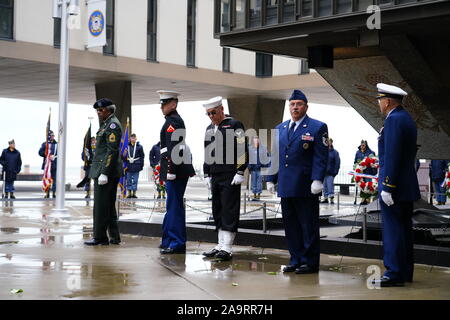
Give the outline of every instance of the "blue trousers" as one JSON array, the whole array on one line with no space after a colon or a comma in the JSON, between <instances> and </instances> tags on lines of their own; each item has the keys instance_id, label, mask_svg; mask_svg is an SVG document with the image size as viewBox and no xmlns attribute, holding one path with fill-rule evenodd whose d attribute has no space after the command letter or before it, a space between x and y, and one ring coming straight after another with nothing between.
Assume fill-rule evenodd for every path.
<instances>
[{"instance_id":1,"label":"blue trousers","mask_svg":"<svg viewBox=\"0 0 450 320\"><path fill-rule=\"evenodd\" d=\"M392 279L399 281L412 281L414 268L413 247L412 215L413 213L413 202L395 202L393 206L387 206L382 200L380 203L383 225L383 239L384 263L386 270L384 275Z\"/></svg>"},{"instance_id":2,"label":"blue trousers","mask_svg":"<svg viewBox=\"0 0 450 320\"><path fill-rule=\"evenodd\" d=\"M444 181L436 182L438 181L433 181L434 190L435 194L436 201L441 202L445 204L447 196L446 195L446 190L443 186L442 188L441 185L443 182Z\"/></svg>"},{"instance_id":3,"label":"blue trousers","mask_svg":"<svg viewBox=\"0 0 450 320\"><path fill-rule=\"evenodd\" d=\"M14 181L5 181L5 192L14 192L15 190L14 185Z\"/></svg>"},{"instance_id":4,"label":"blue trousers","mask_svg":"<svg viewBox=\"0 0 450 320\"><path fill-rule=\"evenodd\" d=\"M319 218L319 203L318 196L301 198L299 197L285 198L281 198L281 202L283 221L288 247L290 254L290 265L307 265L312 268L318 268L320 259L320 245Z\"/></svg>"},{"instance_id":5,"label":"blue trousers","mask_svg":"<svg viewBox=\"0 0 450 320\"><path fill-rule=\"evenodd\" d=\"M329 175L327 175L324 177L323 186L323 193L325 198L329 198L334 197L334 177Z\"/></svg>"},{"instance_id":6,"label":"blue trousers","mask_svg":"<svg viewBox=\"0 0 450 320\"><path fill-rule=\"evenodd\" d=\"M253 170L255 171L251 171L251 189L254 194L258 194L262 193L262 178L260 170Z\"/></svg>"},{"instance_id":7,"label":"blue trousers","mask_svg":"<svg viewBox=\"0 0 450 320\"><path fill-rule=\"evenodd\" d=\"M127 190L137 191L137 187L139 176L139 172L127 172L126 174L127 180L127 184L126 186Z\"/></svg>"},{"instance_id":8,"label":"blue trousers","mask_svg":"<svg viewBox=\"0 0 450 320\"><path fill-rule=\"evenodd\" d=\"M167 211L164 217L162 227L162 238L161 245L165 248L176 248L185 247L186 239L186 234L185 211L183 199L187 184L188 178L183 179L178 179L170 181L166 181L166 189L167 193L166 206Z\"/></svg>"}]
</instances>

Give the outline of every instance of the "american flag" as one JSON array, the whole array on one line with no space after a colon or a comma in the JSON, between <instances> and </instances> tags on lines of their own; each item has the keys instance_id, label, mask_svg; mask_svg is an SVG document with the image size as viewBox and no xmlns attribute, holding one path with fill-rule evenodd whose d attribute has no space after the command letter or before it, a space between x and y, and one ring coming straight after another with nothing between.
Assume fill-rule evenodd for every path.
<instances>
[{"instance_id":1,"label":"american flag","mask_svg":"<svg viewBox=\"0 0 450 320\"><path fill-rule=\"evenodd\" d=\"M125 131L121 138L120 147L120 155L122 159L126 159L128 150L129 134L129 121L127 118L127 123ZM119 181L119 185L121 192L122 198L126 198L126 179L127 165L127 161L123 161L123 171Z\"/></svg>"},{"instance_id":2,"label":"american flag","mask_svg":"<svg viewBox=\"0 0 450 320\"><path fill-rule=\"evenodd\" d=\"M51 114L50 112L48 119L46 130L46 138L45 157L45 161L43 179L43 191L47 193L53 183L53 180L51 176L51 165L52 165L50 157L51 147L50 141L51 137L50 130L50 118Z\"/></svg>"}]
</instances>

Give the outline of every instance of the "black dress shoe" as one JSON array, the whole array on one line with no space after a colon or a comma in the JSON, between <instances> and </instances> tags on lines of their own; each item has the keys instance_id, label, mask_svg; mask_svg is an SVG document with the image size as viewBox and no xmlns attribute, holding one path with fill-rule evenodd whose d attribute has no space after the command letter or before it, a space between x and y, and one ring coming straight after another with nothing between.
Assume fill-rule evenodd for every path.
<instances>
[{"instance_id":1,"label":"black dress shoe","mask_svg":"<svg viewBox=\"0 0 450 320\"><path fill-rule=\"evenodd\" d=\"M122 242L119 240L112 239L108 242L111 244L116 245L118 245Z\"/></svg>"},{"instance_id":2,"label":"black dress shoe","mask_svg":"<svg viewBox=\"0 0 450 320\"><path fill-rule=\"evenodd\" d=\"M382 287L402 287L404 286L404 282L389 278L390 277L383 276L382 278L375 280L373 280L372 284L376 285L379 284L381 288Z\"/></svg>"},{"instance_id":3,"label":"black dress shoe","mask_svg":"<svg viewBox=\"0 0 450 320\"><path fill-rule=\"evenodd\" d=\"M219 252L219 250L218 250L214 248L215 249L211 249L213 250L207 252L203 252L203 255L206 257L215 257Z\"/></svg>"},{"instance_id":4,"label":"black dress shoe","mask_svg":"<svg viewBox=\"0 0 450 320\"><path fill-rule=\"evenodd\" d=\"M298 268L298 265L288 265L284 267L283 270L284 273L293 272Z\"/></svg>"},{"instance_id":5,"label":"black dress shoe","mask_svg":"<svg viewBox=\"0 0 450 320\"><path fill-rule=\"evenodd\" d=\"M228 261L232 259L232 257L231 253L228 252L223 250L220 250L215 256L215 258L219 259L223 261Z\"/></svg>"},{"instance_id":6,"label":"black dress shoe","mask_svg":"<svg viewBox=\"0 0 450 320\"><path fill-rule=\"evenodd\" d=\"M95 239L90 239L92 240L89 240L83 243L86 245L90 246L105 245L109 245L109 241L108 240L104 240L100 241Z\"/></svg>"},{"instance_id":7,"label":"black dress shoe","mask_svg":"<svg viewBox=\"0 0 450 320\"><path fill-rule=\"evenodd\" d=\"M326 204L324 203L328 204L329 202L327 197L326 199L325 199L319 203Z\"/></svg>"},{"instance_id":8,"label":"black dress shoe","mask_svg":"<svg viewBox=\"0 0 450 320\"><path fill-rule=\"evenodd\" d=\"M186 252L185 246L180 248L164 248L160 250L160 253L163 254L185 254Z\"/></svg>"},{"instance_id":9,"label":"black dress shoe","mask_svg":"<svg viewBox=\"0 0 450 320\"><path fill-rule=\"evenodd\" d=\"M161 244L159 244L158 248L163 249L167 248L165 247Z\"/></svg>"},{"instance_id":10,"label":"black dress shoe","mask_svg":"<svg viewBox=\"0 0 450 320\"><path fill-rule=\"evenodd\" d=\"M303 265L294 270L296 274L309 274L318 273L319 269L317 268L310 267L306 265Z\"/></svg>"}]
</instances>

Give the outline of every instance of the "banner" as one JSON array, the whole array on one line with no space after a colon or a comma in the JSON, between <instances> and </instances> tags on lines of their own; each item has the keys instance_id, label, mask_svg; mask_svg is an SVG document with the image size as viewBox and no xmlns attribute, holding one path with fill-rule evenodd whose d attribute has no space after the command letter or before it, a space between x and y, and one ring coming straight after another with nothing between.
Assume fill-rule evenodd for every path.
<instances>
[{"instance_id":1,"label":"banner","mask_svg":"<svg viewBox=\"0 0 450 320\"><path fill-rule=\"evenodd\" d=\"M106 0L92 0L88 2L88 43L87 48L102 46L106 46Z\"/></svg>"}]
</instances>

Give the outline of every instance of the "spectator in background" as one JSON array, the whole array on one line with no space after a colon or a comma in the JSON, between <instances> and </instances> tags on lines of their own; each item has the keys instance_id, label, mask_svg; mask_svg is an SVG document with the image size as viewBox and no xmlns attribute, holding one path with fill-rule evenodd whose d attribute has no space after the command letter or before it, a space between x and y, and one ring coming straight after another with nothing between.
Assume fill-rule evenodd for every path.
<instances>
[{"instance_id":1,"label":"spectator in background","mask_svg":"<svg viewBox=\"0 0 450 320\"><path fill-rule=\"evenodd\" d=\"M331 204L334 204L334 177L338 174L340 167L340 157L338 151L334 149L333 144L333 140L330 138L328 141L328 159L327 168L325 174L324 183L324 187L323 191L324 199L321 203L329 203L329 198Z\"/></svg>"},{"instance_id":2,"label":"spectator in background","mask_svg":"<svg viewBox=\"0 0 450 320\"><path fill-rule=\"evenodd\" d=\"M369 156L376 156L375 152L370 149L366 140L361 140L361 143L355 155L354 165L360 162ZM377 169L375 168L367 167L362 173L370 175L376 175L377 173ZM359 204L363 205L367 205L368 204L367 199L363 199L361 203ZM367 182L371 181L371 178L363 178L364 181ZM355 205L356 203L356 198L355 200Z\"/></svg>"},{"instance_id":3,"label":"spectator in background","mask_svg":"<svg viewBox=\"0 0 450 320\"><path fill-rule=\"evenodd\" d=\"M249 163L248 168L250 172L251 176L251 189L253 193L253 201L256 201L260 200L260 195L262 191L262 186L263 180L262 182L263 177L261 175L261 168L267 165L262 163L261 158L261 154L264 157L263 162L267 162L268 156L267 148L260 144L259 136L253 136L252 142L249 146Z\"/></svg>"},{"instance_id":4,"label":"spectator in background","mask_svg":"<svg viewBox=\"0 0 450 320\"><path fill-rule=\"evenodd\" d=\"M149 155L150 165L152 167L153 171L154 174L153 179L155 183L156 189L158 193L157 199L166 198L165 193L165 191L164 182L160 180L161 179L155 177L155 172L157 172L159 178L159 173L160 169L161 168L157 166L160 164L161 155L160 154L160 141L157 142L152 148Z\"/></svg>"},{"instance_id":5,"label":"spectator in background","mask_svg":"<svg viewBox=\"0 0 450 320\"><path fill-rule=\"evenodd\" d=\"M21 170L22 161L20 152L15 148L15 142L16 141L12 140L7 143L9 143L9 147L3 150L0 159L0 163L2 166L2 178L4 173L6 174L4 182L5 184L5 198L8 198L8 193L10 199L15 199L14 192L15 191L14 187L14 183L17 178L17 175Z\"/></svg>"},{"instance_id":6,"label":"spectator in background","mask_svg":"<svg viewBox=\"0 0 450 320\"><path fill-rule=\"evenodd\" d=\"M430 169L430 177L433 184L435 198L438 205L445 205L447 196L446 195L446 188L442 186L445 179L446 170L448 165L448 160L431 160Z\"/></svg>"},{"instance_id":7,"label":"spectator in background","mask_svg":"<svg viewBox=\"0 0 450 320\"><path fill-rule=\"evenodd\" d=\"M136 134L132 133L130 137L130 140L128 145L127 156L124 160L124 162L127 162L127 168L126 175L127 181L126 186L129 193L128 198L137 198L136 194L138 183L139 176L139 172L143 170L145 154L142 145L137 141Z\"/></svg>"}]
</instances>

